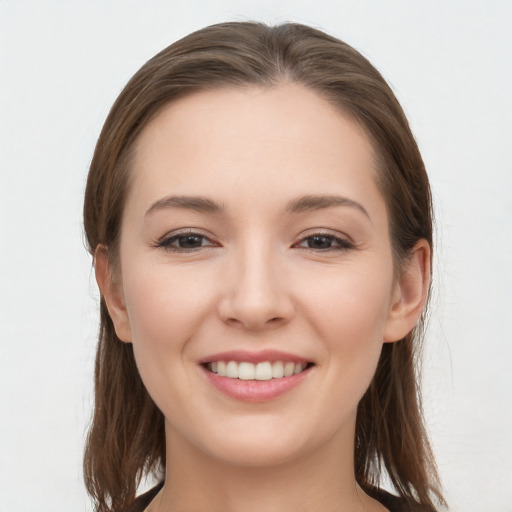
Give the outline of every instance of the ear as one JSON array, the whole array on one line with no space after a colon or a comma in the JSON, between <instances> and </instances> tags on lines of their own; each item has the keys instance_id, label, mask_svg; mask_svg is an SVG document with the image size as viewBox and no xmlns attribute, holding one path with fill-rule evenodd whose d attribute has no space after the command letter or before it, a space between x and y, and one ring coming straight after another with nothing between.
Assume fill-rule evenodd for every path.
<instances>
[{"instance_id":1,"label":"ear","mask_svg":"<svg viewBox=\"0 0 512 512\"><path fill-rule=\"evenodd\" d=\"M416 243L402 269L401 277L395 288L391 307L384 331L383 342L393 342L403 339L415 326L420 317L426 303L430 282L431 251L430 246L426 240L422 239Z\"/></svg>"},{"instance_id":2,"label":"ear","mask_svg":"<svg viewBox=\"0 0 512 512\"><path fill-rule=\"evenodd\" d=\"M107 248L103 245L98 245L95 251L94 262L96 280L102 296L105 301L110 316L113 322L117 336L124 342L131 342L132 338L129 320L124 300L122 285L118 280L114 280L112 276L111 266L109 260Z\"/></svg>"}]
</instances>

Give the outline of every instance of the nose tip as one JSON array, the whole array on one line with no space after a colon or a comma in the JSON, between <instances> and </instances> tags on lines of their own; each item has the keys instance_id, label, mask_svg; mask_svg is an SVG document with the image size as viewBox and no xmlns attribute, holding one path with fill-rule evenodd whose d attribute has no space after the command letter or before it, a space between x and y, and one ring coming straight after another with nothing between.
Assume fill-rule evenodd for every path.
<instances>
[{"instance_id":1,"label":"nose tip","mask_svg":"<svg viewBox=\"0 0 512 512\"><path fill-rule=\"evenodd\" d=\"M240 307L237 311L230 315L226 315L223 319L224 322L235 327L239 326L251 330L260 330L271 329L280 325L287 321L285 316L272 316L261 311L249 311L245 309L242 311Z\"/></svg>"},{"instance_id":2,"label":"nose tip","mask_svg":"<svg viewBox=\"0 0 512 512\"><path fill-rule=\"evenodd\" d=\"M241 327L251 330L263 330L275 328L288 322L293 315L294 310L288 289L282 276L278 279L277 274L270 261L264 261L262 265L254 265L250 268L240 269L232 273L226 281L226 288L220 303L219 312L223 322L236 327Z\"/></svg>"}]
</instances>

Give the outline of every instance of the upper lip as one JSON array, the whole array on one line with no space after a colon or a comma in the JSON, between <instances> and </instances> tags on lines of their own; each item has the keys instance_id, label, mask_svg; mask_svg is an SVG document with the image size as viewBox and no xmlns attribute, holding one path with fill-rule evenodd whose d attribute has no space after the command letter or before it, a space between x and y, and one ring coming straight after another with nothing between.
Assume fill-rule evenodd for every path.
<instances>
[{"instance_id":1,"label":"upper lip","mask_svg":"<svg viewBox=\"0 0 512 512\"><path fill-rule=\"evenodd\" d=\"M299 363L308 363L312 361L297 355L279 351L267 349L262 351L254 352L243 350L239 350L229 351L213 354L205 357L200 360L198 364L202 364L221 361L249 362L255 364L263 362L274 362L279 361Z\"/></svg>"}]
</instances>

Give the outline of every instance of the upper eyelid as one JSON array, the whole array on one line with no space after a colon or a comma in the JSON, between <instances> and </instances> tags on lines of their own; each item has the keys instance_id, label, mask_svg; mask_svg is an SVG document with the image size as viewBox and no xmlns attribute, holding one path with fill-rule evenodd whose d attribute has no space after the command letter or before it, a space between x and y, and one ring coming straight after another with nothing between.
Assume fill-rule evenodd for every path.
<instances>
[{"instance_id":1,"label":"upper eyelid","mask_svg":"<svg viewBox=\"0 0 512 512\"><path fill-rule=\"evenodd\" d=\"M191 235L195 235L200 236L212 241L215 237L211 234L206 232L200 228L181 228L183 229L174 230L167 233L160 237L159 236L159 240L165 240L171 238L182 236Z\"/></svg>"},{"instance_id":2,"label":"upper eyelid","mask_svg":"<svg viewBox=\"0 0 512 512\"><path fill-rule=\"evenodd\" d=\"M349 235L342 233L338 231L327 229L321 229L323 228L315 229L314 228L310 231L308 230L302 233L297 239L299 241L315 236L324 236L349 242L354 243L353 239Z\"/></svg>"}]
</instances>

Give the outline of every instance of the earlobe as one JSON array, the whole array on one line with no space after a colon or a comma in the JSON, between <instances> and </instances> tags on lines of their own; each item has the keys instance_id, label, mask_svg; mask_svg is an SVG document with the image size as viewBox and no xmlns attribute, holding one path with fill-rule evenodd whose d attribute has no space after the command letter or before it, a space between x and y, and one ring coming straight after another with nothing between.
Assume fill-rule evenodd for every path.
<instances>
[{"instance_id":1,"label":"earlobe","mask_svg":"<svg viewBox=\"0 0 512 512\"><path fill-rule=\"evenodd\" d=\"M426 240L422 239L416 243L403 267L400 282L397 283L392 305L386 324L383 338L384 342L394 342L404 338L414 328L422 313L427 299L430 282L431 254L430 246Z\"/></svg>"},{"instance_id":2,"label":"earlobe","mask_svg":"<svg viewBox=\"0 0 512 512\"><path fill-rule=\"evenodd\" d=\"M95 273L98 286L107 306L108 311L114 325L116 333L119 339L128 343L132 341L131 331L129 321L122 290L122 285L113 280L112 276L112 272L107 249L104 245L98 245L95 251L94 260Z\"/></svg>"}]
</instances>

